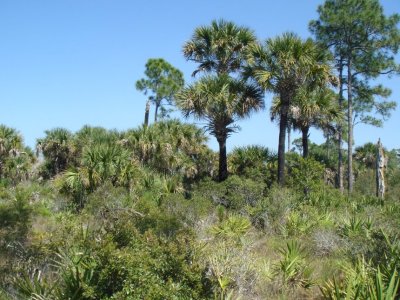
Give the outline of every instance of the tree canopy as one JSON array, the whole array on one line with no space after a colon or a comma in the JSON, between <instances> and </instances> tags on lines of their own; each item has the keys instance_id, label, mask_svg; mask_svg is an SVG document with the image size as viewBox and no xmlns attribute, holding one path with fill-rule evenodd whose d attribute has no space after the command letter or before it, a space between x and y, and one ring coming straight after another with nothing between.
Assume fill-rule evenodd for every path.
<instances>
[{"instance_id":1,"label":"tree canopy","mask_svg":"<svg viewBox=\"0 0 400 300\"><path fill-rule=\"evenodd\" d=\"M398 51L400 44L400 31L397 25L400 20L400 16L396 14L389 16L384 15L383 9L378 0L328 0L318 7L319 20L310 21L310 29L320 43L331 50L336 59L340 82L347 87L347 112L348 134L348 189L351 193L353 186L353 171L352 160L354 116L355 112L358 116L370 111L374 106L378 108L378 113L382 112L384 117L395 107L393 102L387 102L379 103L375 96L388 94L381 88L369 88L369 80L376 78L381 75L399 72L399 67L396 62L394 56ZM381 124L376 118L372 119L369 117L360 119L370 124ZM347 70L347 77L345 74L343 70ZM341 91L339 101L342 101L341 96ZM357 91L361 97L357 97Z\"/></svg>"},{"instance_id":2,"label":"tree canopy","mask_svg":"<svg viewBox=\"0 0 400 300\"><path fill-rule=\"evenodd\" d=\"M184 83L183 73L161 58L149 59L145 66L145 73L146 77L141 79L136 82L136 89L143 91L146 95L150 93L148 101L155 105L154 121L157 122L159 108L162 108L163 101L167 101L167 104L172 104L175 93L179 91L183 87ZM149 108L147 103L146 108L145 125L148 125L148 113Z\"/></svg>"}]
</instances>

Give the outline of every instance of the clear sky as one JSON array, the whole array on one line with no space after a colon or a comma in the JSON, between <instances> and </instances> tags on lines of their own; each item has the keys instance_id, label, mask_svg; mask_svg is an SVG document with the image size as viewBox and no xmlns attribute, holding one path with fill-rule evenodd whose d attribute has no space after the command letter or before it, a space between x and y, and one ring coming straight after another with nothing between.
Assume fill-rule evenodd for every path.
<instances>
[{"instance_id":1,"label":"clear sky","mask_svg":"<svg viewBox=\"0 0 400 300\"><path fill-rule=\"evenodd\" d=\"M190 76L195 66L183 59L182 46L185 41L189 40L195 28L201 25L208 25L214 19L222 18L252 28L260 40L275 36L287 31L293 31L305 38L309 36L308 22L317 17L316 8L323 0L208 0L196 1L170 0L166 1L158 0L136 1L126 0L0 0L0 123L18 129L29 146L33 147L37 138L43 137L46 129L64 127L72 131L78 130L85 124L120 130L136 127L142 123L143 119L146 96L135 90L135 81L143 76L145 62L150 58L162 57L183 72L187 81L192 81ZM277 149L278 127L269 121L267 109L240 123L241 131L233 135L228 141L228 150L240 145L258 144ZM369 141L376 142L379 136L387 148L400 148L400 106L382 129L365 126L357 126L355 132L356 146ZM400 103L400 76L384 81L384 84L394 90L391 99ZM400 0L381 0L387 14L400 13ZM315 142L322 142L321 136L313 130L310 139ZM271 95L266 95L266 105L269 109ZM217 144L210 137L210 145L215 149Z\"/></svg>"}]
</instances>

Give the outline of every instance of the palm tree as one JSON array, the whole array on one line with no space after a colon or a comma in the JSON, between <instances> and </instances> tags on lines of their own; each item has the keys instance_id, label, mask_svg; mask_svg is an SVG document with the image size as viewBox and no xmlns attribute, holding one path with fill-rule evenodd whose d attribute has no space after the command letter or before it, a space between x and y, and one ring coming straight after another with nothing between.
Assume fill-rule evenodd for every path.
<instances>
[{"instance_id":1,"label":"palm tree","mask_svg":"<svg viewBox=\"0 0 400 300\"><path fill-rule=\"evenodd\" d=\"M169 120L152 124L149 127L143 126L135 130L131 130L124 134L124 138L127 147L132 150L136 159L143 164L162 173L172 175L180 173L188 177L192 177L200 173L203 166L198 165L206 149L206 144L207 138L202 130L193 125L181 123L179 120Z\"/></svg>"},{"instance_id":2,"label":"palm tree","mask_svg":"<svg viewBox=\"0 0 400 300\"><path fill-rule=\"evenodd\" d=\"M226 74L234 72L240 72L245 64L244 55L249 46L257 42L254 34L249 28L237 25L232 22L221 20L217 21L213 20L210 26L202 26L197 28L194 33L191 40L185 43L183 47L183 53L186 59L193 61L199 64L195 71L193 72L193 76L200 72L214 72L218 74Z\"/></svg>"},{"instance_id":3,"label":"palm tree","mask_svg":"<svg viewBox=\"0 0 400 300\"><path fill-rule=\"evenodd\" d=\"M228 158L230 163L230 168L235 174L242 175L246 175L248 171L253 170L258 170L262 172L266 171L276 160L276 154L269 149L265 147L256 145L249 145L251 146L240 147L234 148L232 152L230 153Z\"/></svg>"},{"instance_id":4,"label":"palm tree","mask_svg":"<svg viewBox=\"0 0 400 300\"><path fill-rule=\"evenodd\" d=\"M263 107L263 93L259 88L242 80L232 78L238 78L246 63L245 54L251 45L256 44L256 37L250 29L224 20L213 20L210 26L203 26L196 29L191 39L183 45L183 52L186 59L198 63L197 69L193 72L193 76L202 71L209 74L196 83L185 88L177 97L177 104L183 111L186 116L192 115L200 120L204 118L208 121L206 128L212 135L216 137L219 144L219 180L223 181L228 177L227 165L226 142L229 135L237 128L234 123L239 119L249 115L253 111Z\"/></svg>"},{"instance_id":5,"label":"palm tree","mask_svg":"<svg viewBox=\"0 0 400 300\"><path fill-rule=\"evenodd\" d=\"M76 207L78 211L84 207L84 203L86 199L86 190L88 187L88 182L85 170L87 170L83 168L79 168L77 169L73 169L65 171L61 173L55 177L55 185L61 193L72 196L73 202Z\"/></svg>"},{"instance_id":6,"label":"palm tree","mask_svg":"<svg viewBox=\"0 0 400 300\"><path fill-rule=\"evenodd\" d=\"M310 93L307 92L299 93L292 113L293 121L292 121L294 129L299 129L302 133L302 140L303 156L304 158L308 157L309 150L308 144L309 130L312 126L324 130L334 130L333 121L339 119L341 116L339 109L335 102L336 97L332 90L323 88L315 90Z\"/></svg>"},{"instance_id":7,"label":"palm tree","mask_svg":"<svg viewBox=\"0 0 400 300\"><path fill-rule=\"evenodd\" d=\"M251 84L242 80L235 79L225 74L221 75L205 76L195 83L185 88L177 94L176 101L177 105L183 112L186 117L192 116L198 119L205 119L207 123L205 127L207 131L217 139L219 146L219 181L225 180L228 176L227 163L226 142L229 135L237 129L235 122L239 119L249 116L251 112L259 110L263 108L263 92L257 85Z\"/></svg>"},{"instance_id":8,"label":"palm tree","mask_svg":"<svg viewBox=\"0 0 400 300\"><path fill-rule=\"evenodd\" d=\"M37 150L42 152L44 157L46 161L46 166L48 174L44 175L51 177L67 169L67 168L72 162L76 158L74 153L75 149L73 142L73 134L66 129L62 128L57 128L45 131L47 137L37 140Z\"/></svg>"},{"instance_id":9,"label":"palm tree","mask_svg":"<svg viewBox=\"0 0 400 300\"><path fill-rule=\"evenodd\" d=\"M308 145L309 131L312 126L324 130L332 130L335 128L331 123L341 117L338 106L335 104L336 96L331 89L323 88L319 88L310 92L305 89L300 89L297 94L290 107L288 115L289 122L293 128L301 131L302 135L302 144L303 156L304 158L308 157L309 149ZM273 120L280 117L279 113L281 102L279 97L274 97L271 109L271 119Z\"/></svg>"},{"instance_id":10,"label":"palm tree","mask_svg":"<svg viewBox=\"0 0 400 300\"><path fill-rule=\"evenodd\" d=\"M0 179L2 178L6 162L9 158L18 156L19 152L23 150L23 140L20 134L15 129L8 127L4 125L0 125Z\"/></svg>"},{"instance_id":11,"label":"palm tree","mask_svg":"<svg viewBox=\"0 0 400 300\"><path fill-rule=\"evenodd\" d=\"M295 97L298 90L305 85L311 90L318 86L323 86L332 81L331 69L322 56L326 54L319 50L314 42L310 39L304 41L294 33L286 33L281 36L271 39L266 40L264 45L258 44L253 46L248 56L249 66L246 71L247 75L253 76L260 85L265 89L270 91L279 96L281 103L280 109L278 155L278 181L281 186L284 185L285 149L286 130L288 126L289 114L289 109Z\"/></svg>"},{"instance_id":12,"label":"palm tree","mask_svg":"<svg viewBox=\"0 0 400 300\"><path fill-rule=\"evenodd\" d=\"M102 127L93 127L88 125L84 125L80 130L76 132L75 137L75 143L79 149L85 146L90 146L95 144L104 143L114 143L119 140L121 135L118 131L114 130L108 130Z\"/></svg>"},{"instance_id":13,"label":"palm tree","mask_svg":"<svg viewBox=\"0 0 400 300\"><path fill-rule=\"evenodd\" d=\"M369 142L361 146L355 148L355 153L353 156L356 162L357 162L361 165L367 168L374 169L376 166L376 157L378 149L377 145L373 143Z\"/></svg>"}]
</instances>

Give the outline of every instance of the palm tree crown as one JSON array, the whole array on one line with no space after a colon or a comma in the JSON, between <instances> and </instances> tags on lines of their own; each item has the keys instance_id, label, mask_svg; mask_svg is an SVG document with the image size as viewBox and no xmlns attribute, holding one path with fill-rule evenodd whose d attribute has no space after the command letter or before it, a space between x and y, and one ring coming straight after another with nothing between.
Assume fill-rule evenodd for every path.
<instances>
[{"instance_id":1,"label":"palm tree crown","mask_svg":"<svg viewBox=\"0 0 400 300\"><path fill-rule=\"evenodd\" d=\"M254 34L249 28L237 25L232 22L221 20L211 22L211 26L202 26L197 28L194 33L191 40L185 43L183 49L183 53L186 59L193 61L199 64L193 75L199 72L215 72L218 74L234 72L240 71L245 62L243 58L245 50L251 45L257 42Z\"/></svg>"}]
</instances>

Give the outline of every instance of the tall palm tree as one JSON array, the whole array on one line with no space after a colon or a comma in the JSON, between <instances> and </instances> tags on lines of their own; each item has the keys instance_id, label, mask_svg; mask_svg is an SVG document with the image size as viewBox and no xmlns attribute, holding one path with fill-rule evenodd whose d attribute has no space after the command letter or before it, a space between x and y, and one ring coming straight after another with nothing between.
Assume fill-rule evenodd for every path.
<instances>
[{"instance_id":1,"label":"tall palm tree","mask_svg":"<svg viewBox=\"0 0 400 300\"><path fill-rule=\"evenodd\" d=\"M302 140L303 156L304 158L308 157L309 149L308 145L309 131L312 126L324 130L334 130L333 121L338 120L341 116L339 109L335 102L336 97L332 90L322 88L310 92L304 91L300 92L293 107L292 120L293 128L301 131L302 135Z\"/></svg>"},{"instance_id":2,"label":"tall palm tree","mask_svg":"<svg viewBox=\"0 0 400 300\"><path fill-rule=\"evenodd\" d=\"M236 25L235 23L223 20L213 20L210 26L198 27L189 41L184 44L183 53L186 59L199 63L192 76L200 72L208 74L195 84L187 86L179 95L177 104L183 111L186 116L192 115L199 119L207 119L206 129L217 138L219 145L219 180L223 181L228 177L227 164L226 143L228 136L237 128L234 121L248 115L253 111L263 107L263 92L255 86L238 79L246 63L245 56L246 52L257 40L252 30L246 27Z\"/></svg>"},{"instance_id":3,"label":"tall palm tree","mask_svg":"<svg viewBox=\"0 0 400 300\"><path fill-rule=\"evenodd\" d=\"M303 156L304 158L308 157L308 145L309 131L311 127L315 127L325 131L334 129L332 122L338 119L342 116L336 103L336 96L332 90L325 88L319 88L310 92L305 89L301 88L298 92L289 109L288 118L289 118L289 122L293 128L301 131L302 135L302 144ZM279 116L281 102L279 97L274 97L271 109L271 120L279 119L280 115Z\"/></svg>"},{"instance_id":4,"label":"tall palm tree","mask_svg":"<svg viewBox=\"0 0 400 300\"><path fill-rule=\"evenodd\" d=\"M211 75L203 77L198 81L187 87L177 94L176 101L177 105L183 112L186 117L192 116L198 119L205 119L207 123L205 127L207 131L217 139L219 146L219 181L223 181L228 177L226 143L228 136L237 129L235 122L239 119L249 116L251 112L259 110L263 108L263 91L256 85L241 80L235 79L225 74L223 75Z\"/></svg>"},{"instance_id":5,"label":"tall palm tree","mask_svg":"<svg viewBox=\"0 0 400 300\"><path fill-rule=\"evenodd\" d=\"M325 86L327 82L332 81L331 68L321 57L324 53L318 49L315 43L310 39L304 41L294 33L284 33L283 35L275 38L266 40L264 44L253 45L248 57L249 66L246 71L247 75L252 75L263 88L279 96L281 103L280 109L278 155L278 181L281 187L284 183L285 149L286 130L288 126L289 112L289 108L295 97L298 90L305 85L311 90L318 86Z\"/></svg>"},{"instance_id":6,"label":"tall palm tree","mask_svg":"<svg viewBox=\"0 0 400 300\"><path fill-rule=\"evenodd\" d=\"M210 26L202 26L195 29L192 39L185 43L183 47L183 53L186 59L198 63L198 68L193 72L193 76L200 72L211 72L219 74L226 74L234 72L240 72L245 64L244 55L248 47L256 42L256 38L254 34L248 27L238 26L235 23L223 20L213 20Z\"/></svg>"}]
</instances>

